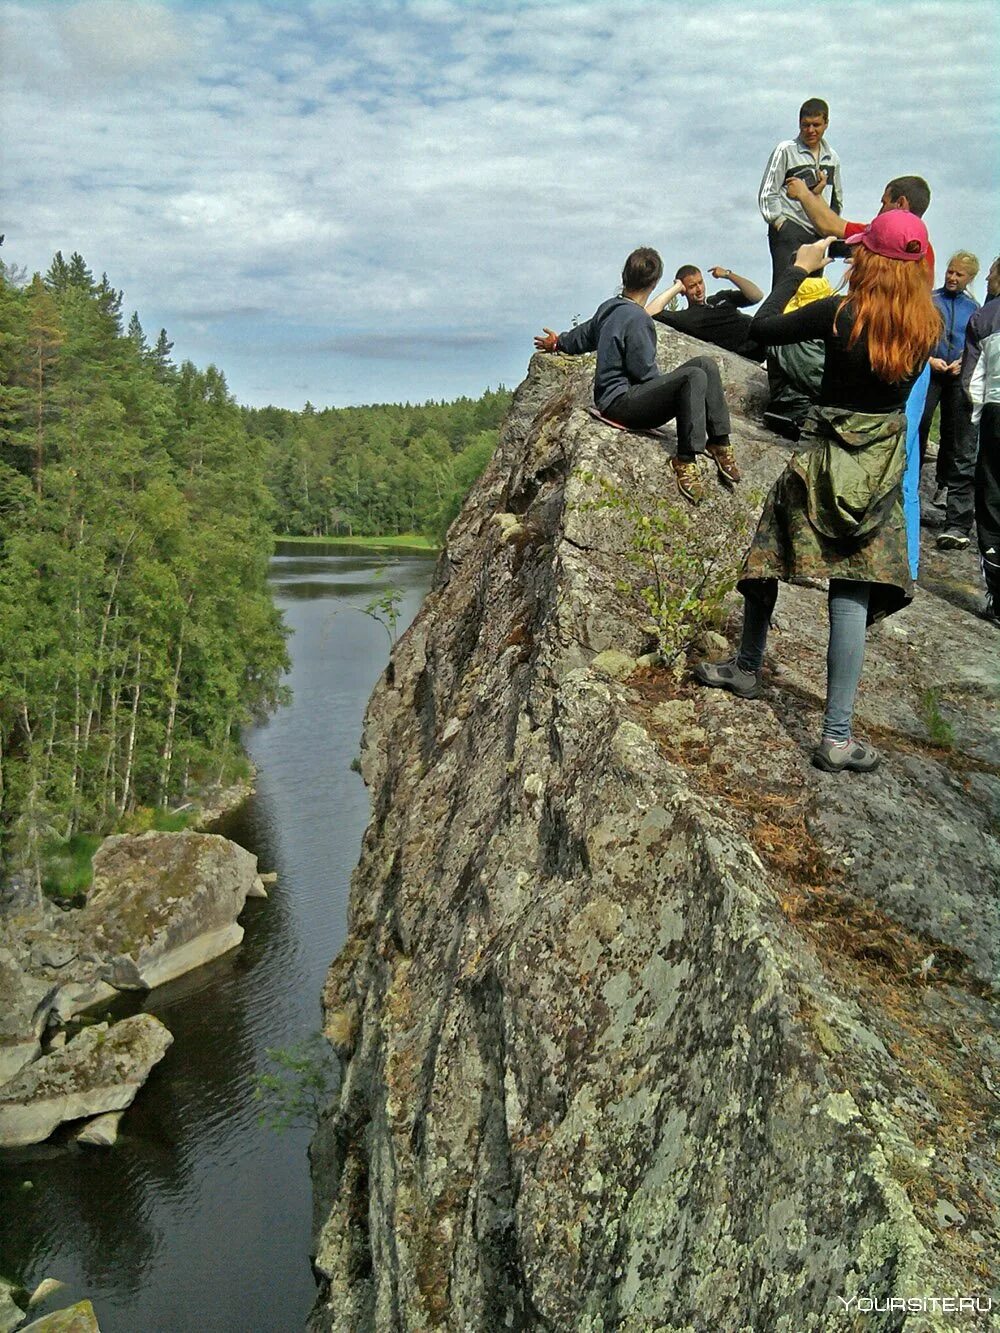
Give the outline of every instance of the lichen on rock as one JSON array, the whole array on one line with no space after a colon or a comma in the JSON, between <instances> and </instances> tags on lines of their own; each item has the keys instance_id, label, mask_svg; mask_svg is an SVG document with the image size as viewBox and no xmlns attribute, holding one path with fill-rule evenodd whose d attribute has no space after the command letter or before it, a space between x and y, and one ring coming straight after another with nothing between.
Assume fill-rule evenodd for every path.
<instances>
[{"instance_id":1,"label":"lichen on rock","mask_svg":"<svg viewBox=\"0 0 1000 1333\"><path fill-rule=\"evenodd\" d=\"M320 1291L310 1327L354 1333L391 1328L558 1330L562 1333L706 1329L812 1333L843 1325L844 1299L988 1293L996 1287L1000 1182L994 1135L1000 1104L979 1071L997 1069L997 821L1000 786L988 696L947 675L965 710L949 751L928 743L912 698L927 674L989 658L988 628L929 592L898 618L907 633L874 641L858 713L888 756L883 771L863 778L831 777L809 767L825 671L825 601L817 589L782 589L773 653L786 664L755 703L701 690L653 668L601 671L601 653L640 659L649 639L620 515L583 506L588 476L604 476L638 501L673 485L663 444L601 426L586 411L592 371L585 358L536 357L516 396L495 457L450 531L431 592L369 703L361 757L374 808L352 885L350 935L323 992L329 1033L346 1063L337 1102L313 1143ZM788 453L756 424L765 389L759 368L711 348L721 365L744 482L731 505L767 488ZM706 346L660 330L660 362L669 369ZM908 1318L907 1329L944 1327L931 1313ZM897 1327L887 1316L870 1315L866 1328Z\"/></svg>"}]
</instances>

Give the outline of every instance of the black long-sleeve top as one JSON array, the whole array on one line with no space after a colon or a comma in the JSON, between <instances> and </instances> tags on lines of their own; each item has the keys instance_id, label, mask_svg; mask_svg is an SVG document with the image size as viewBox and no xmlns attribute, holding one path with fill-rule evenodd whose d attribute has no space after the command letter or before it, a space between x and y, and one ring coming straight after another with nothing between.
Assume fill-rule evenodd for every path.
<instances>
[{"instance_id":1,"label":"black long-sleeve top","mask_svg":"<svg viewBox=\"0 0 1000 1333\"><path fill-rule=\"evenodd\" d=\"M854 346L847 345L853 324L852 308L849 302L838 316L837 312L843 298L839 296L824 298L787 314L781 313L808 274L797 266L792 266L779 280L751 321L751 337L765 345L783 345L813 339L822 339L826 350L823 378L818 401L820 406L830 406L868 413L885 413L902 410L911 389L926 364L926 357L901 381L891 384L875 375L869 362L866 333L863 329Z\"/></svg>"}]
</instances>

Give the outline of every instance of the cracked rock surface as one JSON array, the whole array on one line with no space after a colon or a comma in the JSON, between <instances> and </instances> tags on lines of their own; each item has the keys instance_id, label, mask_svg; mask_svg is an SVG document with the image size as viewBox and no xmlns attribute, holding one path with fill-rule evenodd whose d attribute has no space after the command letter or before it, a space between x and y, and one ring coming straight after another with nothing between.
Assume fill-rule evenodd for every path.
<instances>
[{"instance_id":1,"label":"cracked rock surface","mask_svg":"<svg viewBox=\"0 0 1000 1333\"><path fill-rule=\"evenodd\" d=\"M638 501L670 491L669 444L604 427L589 416L590 359L536 356L518 391L495 458L450 531L425 608L400 642L368 708L361 762L374 807L352 888L349 938L324 987L325 1031L345 1061L341 1092L313 1143L318 1297L310 1322L314 1333L425 1329L797 1333L850 1327L844 1300L989 1295L998 1285L1000 1058L997 1021L1000 768L996 727L997 634L929 589L871 637L857 723L886 753L883 768L870 776L826 775L809 767L823 705L826 599L814 588L782 588L762 699L749 703L642 664L650 646L621 514L584 508L590 474L606 477ZM788 455L757 423L765 377L754 365L710 348L721 364L744 482L736 495L715 495L696 520L725 541ZM866 1330L953 1328L955 1319L934 1312L864 1314ZM707 347L660 329L660 364L671 368ZM970 1312L961 1326L987 1330L989 1313Z\"/></svg>"}]
</instances>

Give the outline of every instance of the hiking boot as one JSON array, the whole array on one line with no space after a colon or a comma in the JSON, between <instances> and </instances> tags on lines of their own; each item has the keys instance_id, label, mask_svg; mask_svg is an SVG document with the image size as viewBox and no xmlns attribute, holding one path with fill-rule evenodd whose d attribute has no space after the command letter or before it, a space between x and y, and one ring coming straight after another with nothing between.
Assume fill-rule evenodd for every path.
<instances>
[{"instance_id":1,"label":"hiking boot","mask_svg":"<svg viewBox=\"0 0 1000 1333\"><path fill-rule=\"evenodd\" d=\"M861 772L871 772L879 765L881 757L873 746L853 738L846 742L840 742L824 737L813 753L812 761L814 766L826 772L837 773L846 770Z\"/></svg>"},{"instance_id":2,"label":"hiking boot","mask_svg":"<svg viewBox=\"0 0 1000 1333\"><path fill-rule=\"evenodd\" d=\"M697 505L702 501L704 492L698 470L697 460L693 458L673 457L671 461L680 494L691 503Z\"/></svg>"},{"instance_id":3,"label":"hiking boot","mask_svg":"<svg viewBox=\"0 0 1000 1333\"><path fill-rule=\"evenodd\" d=\"M761 691L761 672L744 671L737 664L736 657L727 661L716 663L702 662L695 667L693 674L696 680L707 686L726 689L745 699L757 699Z\"/></svg>"},{"instance_id":4,"label":"hiking boot","mask_svg":"<svg viewBox=\"0 0 1000 1333\"><path fill-rule=\"evenodd\" d=\"M706 452L715 464L719 480L729 485L734 485L741 480L741 474L731 447L727 444L707 444Z\"/></svg>"},{"instance_id":5,"label":"hiking boot","mask_svg":"<svg viewBox=\"0 0 1000 1333\"><path fill-rule=\"evenodd\" d=\"M938 536L935 547L940 550L964 550L970 545L970 539L968 535L952 530L947 530Z\"/></svg>"},{"instance_id":6,"label":"hiking boot","mask_svg":"<svg viewBox=\"0 0 1000 1333\"><path fill-rule=\"evenodd\" d=\"M933 507L942 508L946 505L947 495L947 486L941 485L936 487L932 498L930 502Z\"/></svg>"}]
</instances>

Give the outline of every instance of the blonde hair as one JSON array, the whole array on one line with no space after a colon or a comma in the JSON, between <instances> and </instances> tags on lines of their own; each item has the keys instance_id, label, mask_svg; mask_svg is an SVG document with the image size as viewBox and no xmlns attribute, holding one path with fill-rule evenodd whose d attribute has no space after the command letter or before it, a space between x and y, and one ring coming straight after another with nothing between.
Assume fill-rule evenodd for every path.
<instances>
[{"instance_id":1,"label":"blonde hair","mask_svg":"<svg viewBox=\"0 0 1000 1333\"><path fill-rule=\"evenodd\" d=\"M949 259L947 267L951 268L958 261L964 270L970 274L969 285L975 279L980 269L980 261L976 255L967 251L957 251Z\"/></svg>"}]
</instances>

